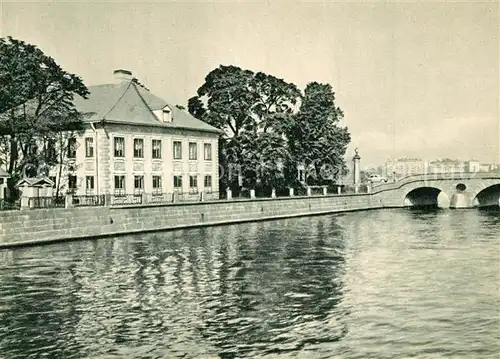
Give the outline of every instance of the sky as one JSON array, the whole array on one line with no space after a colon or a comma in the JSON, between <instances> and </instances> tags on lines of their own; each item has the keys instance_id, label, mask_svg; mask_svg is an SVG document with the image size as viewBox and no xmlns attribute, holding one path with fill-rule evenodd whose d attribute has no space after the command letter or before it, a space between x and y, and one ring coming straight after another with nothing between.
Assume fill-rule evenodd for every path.
<instances>
[{"instance_id":1,"label":"sky","mask_svg":"<svg viewBox=\"0 0 500 359\"><path fill-rule=\"evenodd\" d=\"M254 71L262 71L293 83L303 89L311 81L330 83L336 92L336 103L345 113L344 123L353 136L348 151L349 159L357 146L364 166L374 166L396 157L472 159L500 163L499 68L499 6L497 1L483 2L384 2L380 1L348 2L236 1L148 2L109 2L73 1L7 2L0 0L0 37L11 36L38 46L68 71L81 76L87 86L113 82L112 71L118 68L128 69L155 94L171 103L186 105L188 100L203 83L206 75L220 65L233 65Z\"/></svg>"}]
</instances>

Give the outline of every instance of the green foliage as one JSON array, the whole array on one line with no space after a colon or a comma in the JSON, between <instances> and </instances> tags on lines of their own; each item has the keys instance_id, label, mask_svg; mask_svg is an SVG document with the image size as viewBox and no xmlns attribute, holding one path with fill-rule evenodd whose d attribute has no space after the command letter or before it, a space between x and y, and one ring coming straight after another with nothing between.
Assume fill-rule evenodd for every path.
<instances>
[{"instance_id":1,"label":"green foliage","mask_svg":"<svg viewBox=\"0 0 500 359\"><path fill-rule=\"evenodd\" d=\"M190 98L188 102L188 112L198 119L205 119L206 109L205 109L203 104L199 97L195 96L195 97Z\"/></svg>"},{"instance_id":2,"label":"green foliage","mask_svg":"<svg viewBox=\"0 0 500 359\"><path fill-rule=\"evenodd\" d=\"M282 133L293 111L293 107L301 97L300 92L295 85L287 83L283 80L261 72L256 73L233 66L221 66L208 74L205 79L205 83L198 89L198 95L189 100L188 109L191 114L218 128L226 131L226 138L238 137L243 130L255 133L260 131L265 132L271 131Z\"/></svg>"},{"instance_id":3,"label":"green foliage","mask_svg":"<svg viewBox=\"0 0 500 359\"><path fill-rule=\"evenodd\" d=\"M228 164L238 164L245 178L245 185L254 186L258 183L272 185L282 177L280 169L283 163L290 159L287 143L286 134L292 126L292 116L294 108L301 95L296 86L270 75L260 72L256 73L233 66L221 66L208 74L205 79L205 83L198 89L198 95L189 100L188 109L192 115L212 125L225 131L221 148L226 172L230 171Z\"/></svg>"},{"instance_id":4,"label":"green foliage","mask_svg":"<svg viewBox=\"0 0 500 359\"><path fill-rule=\"evenodd\" d=\"M326 163L330 166L332 175L346 172L343 159L350 136L347 129L339 126L339 122L343 115L341 110L335 106L335 97L330 85L311 83L306 87L304 98L296 86L283 80L261 72L256 73L234 66L221 66L209 73L205 78L205 82L198 90L198 94L188 101L188 111L194 116L218 128L224 130L225 134L221 140L221 164L226 174L236 166L244 177L244 187L278 187L288 185L297 186L297 164L302 163L314 169L313 182L320 182L319 177L328 177L323 171ZM233 176L221 177L221 189L227 186L238 187Z\"/></svg>"},{"instance_id":5,"label":"green foliage","mask_svg":"<svg viewBox=\"0 0 500 359\"><path fill-rule=\"evenodd\" d=\"M73 105L74 96L78 95L85 98L88 94L88 90L79 77L63 70L51 57L47 56L35 46L9 37L0 39L0 135L9 152L8 165L7 171L12 175L14 180L20 176L22 168L27 164L35 165L41 161L51 164L61 161L56 159L62 157L53 151L67 151L63 148L53 148L48 144L60 141L61 132L73 134L82 130L82 118Z\"/></svg>"},{"instance_id":6,"label":"green foliage","mask_svg":"<svg viewBox=\"0 0 500 359\"><path fill-rule=\"evenodd\" d=\"M309 184L322 184L321 178L330 177L336 177L346 172L346 167L343 158L350 140L350 135L347 128L338 125L343 116L343 112L335 104L335 95L331 85L312 82L307 85L304 93L304 97L299 110L295 117L294 125L289 134L291 141L291 149L292 155L296 162L303 164L308 172Z\"/></svg>"}]
</instances>

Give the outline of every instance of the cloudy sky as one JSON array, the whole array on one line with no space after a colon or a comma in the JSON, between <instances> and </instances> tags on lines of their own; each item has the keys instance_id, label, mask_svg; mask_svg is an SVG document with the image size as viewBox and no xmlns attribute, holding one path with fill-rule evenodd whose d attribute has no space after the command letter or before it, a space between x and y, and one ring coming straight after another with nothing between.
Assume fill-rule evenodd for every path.
<instances>
[{"instance_id":1,"label":"cloudy sky","mask_svg":"<svg viewBox=\"0 0 500 359\"><path fill-rule=\"evenodd\" d=\"M329 82L336 89L338 106L345 111L345 122L354 137L348 155L358 146L364 165L377 165L392 157L415 156L427 159L446 157L500 162L499 95L499 7L497 2L343 2L293 2L289 1L259 2L119 2L95 3L89 1L9 3L0 1L0 35L18 38L39 46L45 53L55 58L62 67L81 76L87 85L111 82L113 68L127 68L156 94L172 103L185 104L203 82L205 75L221 64L230 64L257 71L263 71L294 83L303 89L309 81Z\"/></svg>"}]
</instances>

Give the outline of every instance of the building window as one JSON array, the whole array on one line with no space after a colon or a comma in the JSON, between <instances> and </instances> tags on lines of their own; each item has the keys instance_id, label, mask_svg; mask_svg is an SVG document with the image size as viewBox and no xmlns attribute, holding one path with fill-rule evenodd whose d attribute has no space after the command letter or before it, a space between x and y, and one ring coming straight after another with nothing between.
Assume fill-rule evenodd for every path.
<instances>
[{"instance_id":1,"label":"building window","mask_svg":"<svg viewBox=\"0 0 500 359\"><path fill-rule=\"evenodd\" d=\"M193 142L190 142L189 145L189 160L197 160L197 143Z\"/></svg>"},{"instance_id":2,"label":"building window","mask_svg":"<svg viewBox=\"0 0 500 359\"><path fill-rule=\"evenodd\" d=\"M123 137L115 137L114 140L114 156L117 157L124 157L125 153L125 142Z\"/></svg>"},{"instance_id":3,"label":"building window","mask_svg":"<svg viewBox=\"0 0 500 359\"><path fill-rule=\"evenodd\" d=\"M154 176L156 175L152 176L152 180L153 194L162 194L162 180L161 176Z\"/></svg>"},{"instance_id":4,"label":"building window","mask_svg":"<svg viewBox=\"0 0 500 359\"><path fill-rule=\"evenodd\" d=\"M212 159L212 145L210 144L204 144L204 159L208 161L211 161Z\"/></svg>"},{"instance_id":5,"label":"building window","mask_svg":"<svg viewBox=\"0 0 500 359\"><path fill-rule=\"evenodd\" d=\"M94 145L93 138L89 137L90 138L85 138L85 148L86 156L87 158L94 157Z\"/></svg>"},{"instance_id":6,"label":"building window","mask_svg":"<svg viewBox=\"0 0 500 359\"><path fill-rule=\"evenodd\" d=\"M73 193L76 191L77 187L77 177L74 175L69 175L68 178L68 185L69 193Z\"/></svg>"},{"instance_id":7,"label":"building window","mask_svg":"<svg viewBox=\"0 0 500 359\"><path fill-rule=\"evenodd\" d=\"M197 181L198 177L195 175L190 175L189 178L189 189L190 193L197 193L198 191L198 186Z\"/></svg>"},{"instance_id":8,"label":"building window","mask_svg":"<svg viewBox=\"0 0 500 359\"><path fill-rule=\"evenodd\" d=\"M163 122L172 122L172 115L170 109L166 108L163 111Z\"/></svg>"},{"instance_id":9,"label":"building window","mask_svg":"<svg viewBox=\"0 0 500 359\"><path fill-rule=\"evenodd\" d=\"M142 139L134 139L134 157L137 158L143 158L144 156L144 140Z\"/></svg>"},{"instance_id":10,"label":"building window","mask_svg":"<svg viewBox=\"0 0 500 359\"><path fill-rule=\"evenodd\" d=\"M204 178L204 188L206 192L211 192L212 188L212 176L210 175L205 175Z\"/></svg>"},{"instance_id":11,"label":"building window","mask_svg":"<svg viewBox=\"0 0 500 359\"><path fill-rule=\"evenodd\" d=\"M152 140L152 158L155 159L161 159L161 140Z\"/></svg>"},{"instance_id":12,"label":"building window","mask_svg":"<svg viewBox=\"0 0 500 359\"><path fill-rule=\"evenodd\" d=\"M125 183L125 176L123 175L119 175L121 176L114 176L114 195L117 196L123 196L126 194L125 191L126 190Z\"/></svg>"},{"instance_id":13,"label":"building window","mask_svg":"<svg viewBox=\"0 0 500 359\"><path fill-rule=\"evenodd\" d=\"M94 176L86 176L86 194L89 195L93 194L94 186Z\"/></svg>"},{"instance_id":14,"label":"building window","mask_svg":"<svg viewBox=\"0 0 500 359\"><path fill-rule=\"evenodd\" d=\"M4 184L4 178L0 178L0 185Z\"/></svg>"},{"instance_id":15,"label":"building window","mask_svg":"<svg viewBox=\"0 0 500 359\"><path fill-rule=\"evenodd\" d=\"M179 141L174 141L173 144L173 158L176 159L182 159L182 143Z\"/></svg>"},{"instance_id":16,"label":"building window","mask_svg":"<svg viewBox=\"0 0 500 359\"><path fill-rule=\"evenodd\" d=\"M182 189L182 176L180 175L174 175L174 189L178 190L181 189Z\"/></svg>"},{"instance_id":17,"label":"building window","mask_svg":"<svg viewBox=\"0 0 500 359\"><path fill-rule=\"evenodd\" d=\"M76 138L70 138L68 141L68 158L72 159L76 158L76 153L77 143Z\"/></svg>"},{"instance_id":18,"label":"building window","mask_svg":"<svg viewBox=\"0 0 500 359\"><path fill-rule=\"evenodd\" d=\"M134 192L135 194L139 194L143 193L144 189L144 176L142 175L137 175L135 176L134 177Z\"/></svg>"}]
</instances>

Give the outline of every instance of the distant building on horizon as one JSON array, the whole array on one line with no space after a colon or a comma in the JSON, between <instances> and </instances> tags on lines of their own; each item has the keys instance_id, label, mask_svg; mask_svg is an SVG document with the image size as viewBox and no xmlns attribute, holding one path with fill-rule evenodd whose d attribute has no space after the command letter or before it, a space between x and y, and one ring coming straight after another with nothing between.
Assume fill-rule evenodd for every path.
<instances>
[{"instance_id":1,"label":"distant building on horizon","mask_svg":"<svg viewBox=\"0 0 500 359\"><path fill-rule=\"evenodd\" d=\"M429 162L428 169L428 173L432 174L455 173L463 173L468 171L468 166L465 161L449 159L448 157L444 159L436 160Z\"/></svg>"},{"instance_id":2,"label":"distant building on horizon","mask_svg":"<svg viewBox=\"0 0 500 359\"><path fill-rule=\"evenodd\" d=\"M418 158L402 157L401 158L390 160L386 162L384 175L389 178L400 178L412 175L423 174L465 173L488 172L497 170L500 166L493 164L484 164L479 161L474 159L470 160L463 160L446 158L427 161Z\"/></svg>"},{"instance_id":3,"label":"distant building on horizon","mask_svg":"<svg viewBox=\"0 0 500 359\"><path fill-rule=\"evenodd\" d=\"M474 173L482 171L481 170L481 166L480 161L474 160L469 160L468 163L468 172Z\"/></svg>"},{"instance_id":4,"label":"distant building on horizon","mask_svg":"<svg viewBox=\"0 0 500 359\"><path fill-rule=\"evenodd\" d=\"M491 172L495 171L499 169L499 165L495 164L490 164L483 163L479 164L479 171L477 172Z\"/></svg>"},{"instance_id":5,"label":"distant building on horizon","mask_svg":"<svg viewBox=\"0 0 500 359\"><path fill-rule=\"evenodd\" d=\"M389 178L399 178L408 176L412 175L423 174L427 172L427 162L421 159L417 158L402 157L397 159L387 161L385 167L385 176Z\"/></svg>"},{"instance_id":6,"label":"distant building on horizon","mask_svg":"<svg viewBox=\"0 0 500 359\"><path fill-rule=\"evenodd\" d=\"M454 160L447 158L446 159L436 160L429 163L429 173L462 173L466 172L471 173L484 172L488 172L495 171L498 166L494 164L484 164L479 161L474 159L465 161L459 160Z\"/></svg>"}]
</instances>

